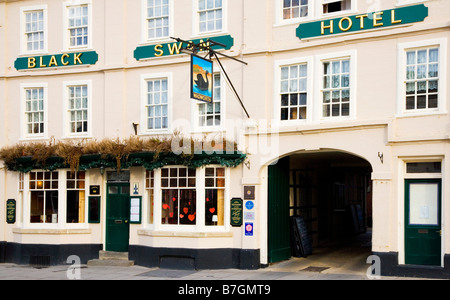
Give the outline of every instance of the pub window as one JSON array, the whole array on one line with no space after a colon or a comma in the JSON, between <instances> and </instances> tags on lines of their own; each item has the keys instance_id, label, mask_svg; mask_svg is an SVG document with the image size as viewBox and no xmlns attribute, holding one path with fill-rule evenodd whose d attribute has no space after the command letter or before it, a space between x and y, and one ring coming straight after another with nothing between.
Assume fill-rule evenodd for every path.
<instances>
[{"instance_id":1,"label":"pub window","mask_svg":"<svg viewBox=\"0 0 450 300\"><path fill-rule=\"evenodd\" d=\"M35 172L33 171L29 173L30 206L30 223L58 223L58 172L39 171Z\"/></svg>"},{"instance_id":2,"label":"pub window","mask_svg":"<svg viewBox=\"0 0 450 300\"><path fill-rule=\"evenodd\" d=\"M323 0L323 13L325 14L343 11L352 9L351 4L352 6L352 0L337 0L339 1L333 0Z\"/></svg>"},{"instance_id":3,"label":"pub window","mask_svg":"<svg viewBox=\"0 0 450 300\"><path fill-rule=\"evenodd\" d=\"M223 0L198 0L198 10L199 32L202 33L216 31L221 31L223 28Z\"/></svg>"},{"instance_id":4,"label":"pub window","mask_svg":"<svg viewBox=\"0 0 450 300\"><path fill-rule=\"evenodd\" d=\"M82 171L78 172L74 172L68 171L67 174L66 186L67 190L66 215L66 223L85 223L85 172Z\"/></svg>"},{"instance_id":5,"label":"pub window","mask_svg":"<svg viewBox=\"0 0 450 300\"><path fill-rule=\"evenodd\" d=\"M214 77L213 84L213 103L198 102L198 121L200 127L212 127L216 126L216 127L220 126L222 121L221 112L221 78L220 74L214 74L213 79Z\"/></svg>"},{"instance_id":6,"label":"pub window","mask_svg":"<svg viewBox=\"0 0 450 300\"><path fill-rule=\"evenodd\" d=\"M281 68L281 93L280 97L281 103L281 120L299 120L306 119L307 113L307 64L298 64L300 65L285 66Z\"/></svg>"},{"instance_id":7,"label":"pub window","mask_svg":"<svg viewBox=\"0 0 450 300\"><path fill-rule=\"evenodd\" d=\"M224 215L225 181L225 168L219 167L209 167L205 169L205 226L224 226Z\"/></svg>"},{"instance_id":8,"label":"pub window","mask_svg":"<svg viewBox=\"0 0 450 300\"><path fill-rule=\"evenodd\" d=\"M323 100L322 106L323 117L331 117L350 116L350 59L338 59L340 60L327 61L323 62L323 90L322 88Z\"/></svg>"},{"instance_id":9,"label":"pub window","mask_svg":"<svg viewBox=\"0 0 450 300\"><path fill-rule=\"evenodd\" d=\"M146 109L147 130L156 130L167 129L169 125L168 122L168 103L169 99L168 84L168 78L163 78L161 79L147 80L146 83L147 87L146 94L145 111Z\"/></svg>"},{"instance_id":10,"label":"pub window","mask_svg":"<svg viewBox=\"0 0 450 300\"><path fill-rule=\"evenodd\" d=\"M283 0L283 18L284 20L291 19L307 17L309 8L308 6L309 2L308 0Z\"/></svg>"},{"instance_id":11,"label":"pub window","mask_svg":"<svg viewBox=\"0 0 450 300\"><path fill-rule=\"evenodd\" d=\"M147 39L152 39L169 37L169 0L147 0L147 13L146 17L147 27Z\"/></svg>"},{"instance_id":12,"label":"pub window","mask_svg":"<svg viewBox=\"0 0 450 300\"><path fill-rule=\"evenodd\" d=\"M81 5L75 6L68 7L68 23L69 39L69 43L70 47L85 47L88 45L89 37L89 12L88 5Z\"/></svg>"},{"instance_id":13,"label":"pub window","mask_svg":"<svg viewBox=\"0 0 450 300\"><path fill-rule=\"evenodd\" d=\"M148 195L149 207L149 216L148 221L149 219L149 224L153 224L154 208L154 171L152 171L146 170L146 182L145 186L147 195Z\"/></svg>"},{"instance_id":14,"label":"pub window","mask_svg":"<svg viewBox=\"0 0 450 300\"><path fill-rule=\"evenodd\" d=\"M439 48L435 47L427 48L412 50L408 50L406 53L406 110L408 111L432 109L438 109L439 85Z\"/></svg>"},{"instance_id":15,"label":"pub window","mask_svg":"<svg viewBox=\"0 0 450 300\"><path fill-rule=\"evenodd\" d=\"M180 167L161 168L161 188L162 192L161 211L161 224L182 225L196 225L196 171L195 169Z\"/></svg>"},{"instance_id":16,"label":"pub window","mask_svg":"<svg viewBox=\"0 0 450 300\"><path fill-rule=\"evenodd\" d=\"M44 126L44 102L45 98L44 93L44 87L37 87L35 88L25 88L25 111L26 131L27 135L40 135L44 134L45 127Z\"/></svg>"},{"instance_id":17,"label":"pub window","mask_svg":"<svg viewBox=\"0 0 450 300\"><path fill-rule=\"evenodd\" d=\"M25 46L27 52L40 51L44 50L45 44L45 35L44 10L38 10L32 11L25 12L25 32L26 48Z\"/></svg>"},{"instance_id":18,"label":"pub window","mask_svg":"<svg viewBox=\"0 0 450 300\"><path fill-rule=\"evenodd\" d=\"M68 86L68 102L69 124L69 131L71 134L84 133L88 132L88 85L78 85L76 86Z\"/></svg>"}]
</instances>

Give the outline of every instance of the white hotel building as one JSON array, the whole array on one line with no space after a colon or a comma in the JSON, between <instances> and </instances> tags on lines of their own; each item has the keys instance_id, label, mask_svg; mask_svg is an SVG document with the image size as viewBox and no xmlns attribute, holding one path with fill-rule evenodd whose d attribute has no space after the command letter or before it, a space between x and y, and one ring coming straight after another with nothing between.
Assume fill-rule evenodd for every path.
<instances>
[{"instance_id":1,"label":"white hotel building","mask_svg":"<svg viewBox=\"0 0 450 300\"><path fill-rule=\"evenodd\" d=\"M83 155L75 173L61 157L50 157L44 161L25 155L0 162L0 262L64 264L69 255L78 255L83 263L98 258L100 250L126 252L135 264L146 266L175 265L200 269L223 268L255 269L290 258L294 252L290 229L290 216L302 216L313 249L321 245L343 241L358 233L371 232L372 253L381 257L381 274L450 277L450 193L450 106L449 77L450 0L340 0L0 0L0 146L11 150L30 143L39 147L60 143L126 140L136 136L143 140L173 136L180 131L184 137L211 138L222 136L238 143L238 151L188 156L146 151L123 156L118 171L115 158L101 153ZM190 99L190 56L180 52L181 44L170 37L197 42L212 40L225 44L215 51L248 63L243 64L219 54L222 69L215 58L211 82L214 92L213 104Z\"/></svg>"}]
</instances>

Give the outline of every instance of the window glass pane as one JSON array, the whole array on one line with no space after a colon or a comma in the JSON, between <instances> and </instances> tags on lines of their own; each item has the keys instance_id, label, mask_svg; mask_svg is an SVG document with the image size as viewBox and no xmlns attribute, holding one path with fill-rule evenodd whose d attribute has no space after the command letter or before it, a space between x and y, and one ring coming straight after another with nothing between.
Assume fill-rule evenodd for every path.
<instances>
[{"instance_id":1,"label":"window glass pane","mask_svg":"<svg viewBox=\"0 0 450 300\"><path fill-rule=\"evenodd\" d=\"M439 211L438 207L439 201L438 197L439 187L438 183L411 183L409 187L409 198L410 205L409 210L409 225L439 225L439 217L438 215Z\"/></svg>"},{"instance_id":2,"label":"window glass pane","mask_svg":"<svg viewBox=\"0 0 450 300\"><path fill-rule=\"evenodd\" d=\"M416 162L414 163L407 163L406 165L407 169L407 173L441 173L441 167L442 163L440 162Z\"/></svg>"}]
</instances>

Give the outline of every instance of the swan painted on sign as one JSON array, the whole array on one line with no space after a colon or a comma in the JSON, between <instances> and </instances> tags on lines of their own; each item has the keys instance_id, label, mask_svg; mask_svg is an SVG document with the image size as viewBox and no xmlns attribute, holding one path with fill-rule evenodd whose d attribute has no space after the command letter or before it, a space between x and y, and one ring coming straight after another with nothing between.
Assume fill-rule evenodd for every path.
<instances>
[{"instance_id":1,"label":"swan painted on sign","mask_svg":"<svg viewBox=\"0 0 450 300\"><path fill-rule=\"evenodd\" d=\"M196 84L198 89L202 91L207 91L209 88L209 80L208 76L209 72L207 70L205 74L206 80L204 78L202 74L197 74L197 80L194 80L195 84Z\"/></svg>"}]
</instances>

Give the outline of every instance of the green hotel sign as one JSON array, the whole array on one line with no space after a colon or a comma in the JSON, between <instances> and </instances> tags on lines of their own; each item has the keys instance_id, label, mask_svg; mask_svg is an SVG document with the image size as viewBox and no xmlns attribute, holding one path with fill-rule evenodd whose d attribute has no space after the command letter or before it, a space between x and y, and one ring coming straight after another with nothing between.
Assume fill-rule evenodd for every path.
<instances>
[{"instance_id":1,"label":"green hotel sign","mask_svg":"<svg viewBox=\"0 0 450 300\"><path fill-rule=\"evenodd\" d=\"M173 43L167 43L161 44L140 46L135 49L134 54L135 59L139 61L139 60L151 58L158 57L168 56L181 54L181 49L187 47L188 45L182 42L175 42ZM234 39L229 35L225 36L220 36L203 39L198 39L190 41L196 44L203 43L207 46L209 39L227 46L224 48L218 45L210 47L215 50L223 49L228 50L234 45Z\"/></svg>"},{"instance_id":2,"label":"green hotel sign","mask_svg":"<svg viewBox=\"0 0 450 300\"><path fill-rule=\"evenodd\" d=\"M91 65L95 64L98 60L98 54L94 51L90 51L88 52L82 52L68 53L53 55L38 56L26 57L20 57L16 59L15 64L15 68L18 70L27 70L42 69L60 67L74 66L81 65Z\"/></svg>"},{"instance_id":3,"label":"green hotel sign","mask_svg":"<svg viewBox=\"0 0 450 300\"><path fill-rule=\"evenodd\" d=\"M301 39L324 36L330 36L343 33L356 32L373 29L390 27L424 21L424 20L428 15L428 8L423 4L417 5L388 10L381 11L350 16L346 16L338 18L300 24L297 30L297 37Z\"/></svg>"}]
</instances>

